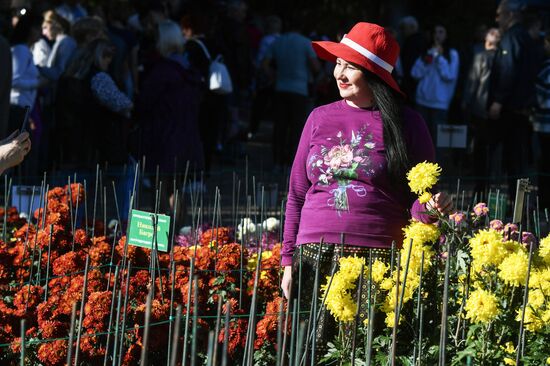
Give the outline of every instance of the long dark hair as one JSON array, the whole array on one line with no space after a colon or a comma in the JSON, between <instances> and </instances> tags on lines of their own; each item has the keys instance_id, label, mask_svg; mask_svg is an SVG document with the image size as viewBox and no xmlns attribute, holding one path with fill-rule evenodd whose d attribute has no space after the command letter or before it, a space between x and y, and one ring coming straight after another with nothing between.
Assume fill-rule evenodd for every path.
<instances>
[{"instance_id":1,"label":"long dark hair","mask_svg":"<svg viewBox=\"0 0 550 366\"><path fill-rule=\"evenodd\" d=\"M450 52L452 47L451 46L450 42L449 31L447 27L441 23L435 23L432 27L430 31L430 39L426 46L425 52L426 52L432 47L434 42L435 30L437 27L441 27L445 29L446 33L446 37L442 44L443 52L442 56L447 59L448 62L452 61L451 60Z\"/></svg>"},{"instance_id":2,"label":"long dark hair","mask_svg":"<svg viewBox=\"0 0 550 366\"><path fill-rule=\"evenodd\" d=\"M383 124L383 135L386 154L387 168L391 181L398 185L402 182L404 183L405 176L410 164L408 157L407 147L403 135L403 97L390 87L376 75L366 70L362 70L365 76L369 86L372 91L374 100L374 106L380 113Z\"/></svg>"},{"instance_id":3,"label":"long dark hair","mask_svg":"<svg viewBox=\"0 0 550 366\"><path fill-rule=\"evenodd\" d=\"M67 67L66 71L64 72L64 76L71 77L82 80L89 76L89 72L94 68L98 69L99 67L100 59L106 55L111 55L112 57L114 53L114 49L110 42L110 41L100 38L91 42L81 49L76 51L77 53L74 55L72 60Z\"/></svg>"}]
</instances>

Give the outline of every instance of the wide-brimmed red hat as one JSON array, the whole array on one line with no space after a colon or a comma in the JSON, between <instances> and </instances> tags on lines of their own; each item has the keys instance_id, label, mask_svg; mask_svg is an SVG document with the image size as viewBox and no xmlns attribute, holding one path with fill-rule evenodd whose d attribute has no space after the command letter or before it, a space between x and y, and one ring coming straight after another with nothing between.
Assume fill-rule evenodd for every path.
<instances>
[{"instance_id":1,"label":"wide-brimmed red hat","mask_svg":"<svg viewBox=\"0 0 550 366\"><path fill-rule=\"evenodd\" d=\"M395 90L403 94L397 83L391 75L397 60L399 53L399 45L392 35L382 27L373 23L359 22L342 39L339 43L327 41L322 41L312 42L313 48L320 58L328 61L335 62L336 58L341 58L348 62L356 64L375 74Z\"/></svg>"}]
</instances>

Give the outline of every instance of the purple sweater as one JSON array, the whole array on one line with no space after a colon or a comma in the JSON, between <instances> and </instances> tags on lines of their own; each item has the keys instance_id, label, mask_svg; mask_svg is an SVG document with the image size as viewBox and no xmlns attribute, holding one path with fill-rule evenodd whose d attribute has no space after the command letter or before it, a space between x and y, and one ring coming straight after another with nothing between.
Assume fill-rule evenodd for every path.
<instances>
[{"instance_id":1,"label":"purple sweater","mask_svg":"<svg viewBox=\"0 0 550 366\"><path fill-rule=\"evenodd\" d=\"M292 256L297 245L320 241L322 236L325 243L339 243L341 233L345 233L345 244L389 249L393 240L400 244L403 237L402 230L409 218L409 210L413 217L425 222L430 219L422 213L425 209L413 196L406 193L397 193L390 184L384 147L382 122L379 112L354 108L343 100L313 109L304 127L291 172L284 230L284 238L281 265L286 266L292 264ZM408 148L410 163L414 165L425 160L434 161L434 149L427 126L419 114L405 107L403 133Z\"/></svg>"}]
</instances>

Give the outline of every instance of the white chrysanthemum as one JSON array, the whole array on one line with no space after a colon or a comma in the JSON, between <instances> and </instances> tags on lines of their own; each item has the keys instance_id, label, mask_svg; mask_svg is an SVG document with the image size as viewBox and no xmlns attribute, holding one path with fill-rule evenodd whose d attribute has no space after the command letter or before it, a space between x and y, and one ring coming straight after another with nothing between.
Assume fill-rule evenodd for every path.
<instances>
[{"instance_id":1,"label":"white chrysanthemum","mask_svg":"<svg viewBox=\"0 0 550 366\"><path fill-rule=\"evenodd\" d=\"M263 229L269 232L272 232L278 229L280 224L280 221L274 217L269 217L268 219L264 220L264 222L262 224Z\"/></svg>"}]
</instances>

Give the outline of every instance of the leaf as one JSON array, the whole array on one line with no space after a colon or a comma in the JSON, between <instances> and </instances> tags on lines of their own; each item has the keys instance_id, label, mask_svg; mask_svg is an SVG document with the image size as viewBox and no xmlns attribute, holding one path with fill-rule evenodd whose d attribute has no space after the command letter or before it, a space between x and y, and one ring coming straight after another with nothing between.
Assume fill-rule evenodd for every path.
<instances>
[{"instance_id":1,"label":"leaf","mask_svg":"<svg viewBox=\"0 0 550 366\"><path fill-rule=\"evenodd\" d=\"M357 173L354 170L350 169L339 169L339 173L338 176L344 178L352 180L356 180L358 177Z\"/></svg>"},{"instance_id":2,"label":"leaf","mask_svg":"<svg viewBox=\"0 0 550 366\"><path fill-rule=\"evenodd\" d=\"M396 358L401 362L397 363L404 366L414 366L414 361L410 358L406 356L400 356Z\"/></svg>"},{"instance_id":3,"label":"leaf","mask_svg":"<svg viewBox=\"0 0 550 366\"><path fill-rule=\"evenodd\" d=\"M216 285L221 285L223 284L225 280L224 276L219 276L214 280L213 284Z\"/></svg>"},{"instance_id":4,"label":"leaf","mask_svg":"<svg viewBox=\"0 0 550 366\"><path fill-rule=\"evenodd\" d=\"M469 258L468 254L461 250L458 250L457 255L457 266L460 273L466 273L467 269L467 265L466 262Z\"/></svg>"}]
</instances>

